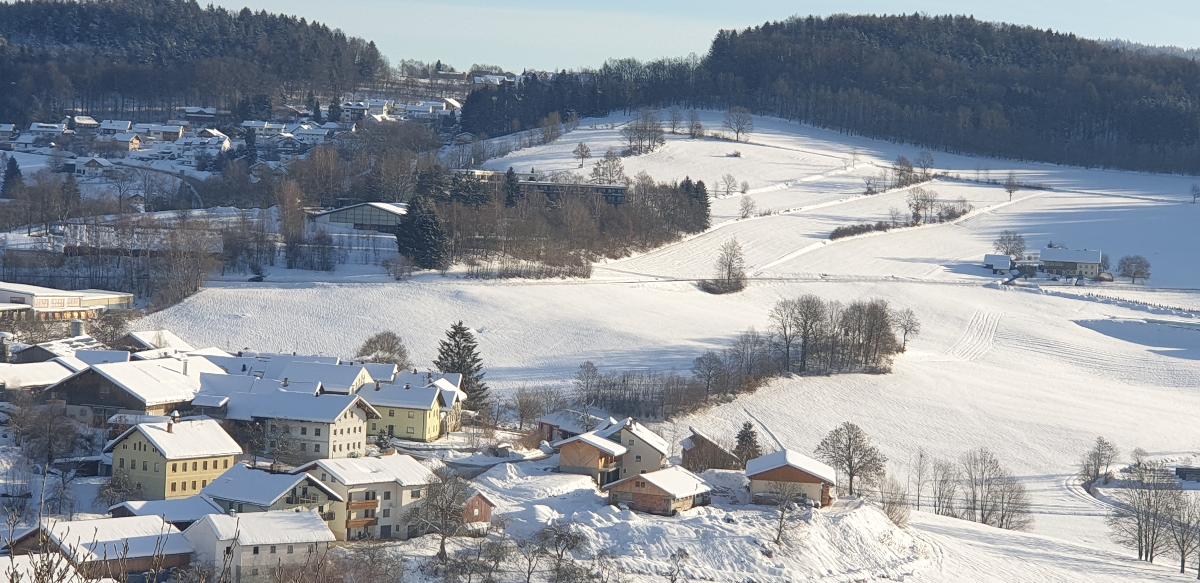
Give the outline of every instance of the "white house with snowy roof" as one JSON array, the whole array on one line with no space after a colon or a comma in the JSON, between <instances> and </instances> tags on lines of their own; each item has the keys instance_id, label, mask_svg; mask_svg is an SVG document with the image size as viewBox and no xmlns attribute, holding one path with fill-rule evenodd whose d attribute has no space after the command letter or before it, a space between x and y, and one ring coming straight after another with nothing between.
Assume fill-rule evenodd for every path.
<instances>
[{"instance_id":1,"label":"white house with snowy roof","mask_svg":"<svg viewBox=\"0 0 1200 583\"><path fill-rule=\"evenodd\" d=\"M376 457L346 458L317 460L296 468L295 473L310 473L344 498L344 502L334 506L335 518L330 524L338 540L353 540L363 538L408 538L424 534L420 526L407 521L408 510L426 497L428 485L436 479L430 470L410 456L393 453Z\"/></svg>"},{"instance_id":2,"label":"white house with snowy roof","mask_svg":"<svg viewBox=\"0 0 1200 583\"><path fill-rule=\"evenodd\" d=\"M69 521L51 519L43 520L37 528L30 529L14 539L6 546L13 556L22 556L42 551L44 540L88 580L108 578L126 580L126 575L146 572L156 565L163 569L181 568L189 564L192 558L193 547L179 530L159 517L154 515Z\"/></svg>"},{"instance_id":3,"label":"white house with snowy roof","mask_svg":"<svg viewBox=\"0 0 1200 583\"><path fill-rule=\"evenodd\" d=\"M112 453L113 478L125 480L143 500L186 498L197 494L234 465L236 459L244 450L214 419L198 418L177 420L172 418L164 422L140 423L129 428L105 446L104 453Z\"/></svg>"},{"instance_id":4,"label":"white house with snowy roof","mask_svg":"<svg viewBox=\"0 0 1200 583\"><path fill-rule=\"evenodd\" d=\"M711 489L705 481L695 474L682 467L674 466L642 474L632 475L608 484L604 488L608 493L609 503L615 506L624 506L636 511L665 515L674 515L698 506L708 505L711 501Z\"/></svg>"},{"instance_id":5,"label":"white house with snowy roof","mask_svg":"<svg viewBox=\"0 0 1200 583\"><path fill-rule=\"evenodd\" d=\"M263 453L276 456L286 463L299 463L324 458L338 458L365 455L368 436L367 423L380 418L380 412L358 395L324 394L315 396L308 394L283 390L230 394L225 405L225 419L246 424L259 424L265 433L266 447Z\"/></svg>"},{"instance_id":6,"label":"white house with snowy roof","mask_svg":"<svg viewBox=\"0 0 1200 583\"><path fill-rule=\"evenodd\" d=\"M215 513L224 513L223 509L208 499L200 496L165 500L148 500L126 501L109 507L109 513L114 517L147 516L160 516L164 521L181 530L207 515Z\"/></svg>"},{"instance_id":7,"label":"white house with snowy roof","mask_svg":"<svg viewBox=\"0 0 1200 583\"><path fill-rule=\"evenodd\" d=\"M317 511L327 522L333 519L333 505L344 502L339 494L310 474L276 471L271 468L255 467L239 463L211 483L202 491L200 496L218 507L220 513L236 512L240 513L279 511Z\"/></svg>"},{"instance_id":8,"label":"white house with snowy roof","mask_svg":"<svg viewBox=\"0 0 1200 583\"><path fill-rule=\"evenodd\" d=\"M322 559L335 539L334 534L316 512L275 511L232 515L210 514L189 527L182 533L194 550L194 562L212 571L217 580L233 583L245 583L270 580L276 572L292 569L310 569Z\"/></svg>"},{"instance_id":9,"label":"white house with snowy roof","mask_svg":"<svg viewBox=\"0 0 1200 583\"><path fill-rule=\"evenodd\" d=\"M223 371L203 357L187 356L148 360L136 360L98 364L80 371L48 388L50 397L65 402L67 415L97 427L103 426L108 418L117 413L129 413L151 415L165 415L187 407L199 391L201 373L219 374Z\"/></svg>"},{"instance_id":10,"label":"white house with snowy roof","mask_svg":"<svg viewBox=\"0 0 1200 583\"><path fill-rule=\"evenodd\" d=\"M784 449L747 461L745 474L750 482L750 491L755 501L766 501L777 499L780 495L799 496L818 503L822 506L828 506L834 500L837 478L836 471L831 467L796 451Z\"/></svg>"},{"instance_id":11,"label":"white house with snowy roof","mask_svg":"<svg viewBox=\"0 0 1200 583\"><path fill-rule=\"evenodd\" d=\"M644 425L631 418L627 418L596 431L596 435L625 446L627 450L619 461L620 477L624 478L634 475L647 473L658 470L666 466L671 449L670 445L666 440Z\"/></svg>"},{"instance_id":12,"label":"white house with snowy roof","mask_svg":"<svg viewBox=\"0 0 1200 583\"><path fill-rule=\"evenodd\" d=\"M1052 247L1041 249L1039 255L1042 271L1048 274L1070 277L1080 277L1095 278L1100 274L1100 266L1103 260L1103 254L1101 250L1081 249L1072 249Z\"/></svg>"}]
</instances>

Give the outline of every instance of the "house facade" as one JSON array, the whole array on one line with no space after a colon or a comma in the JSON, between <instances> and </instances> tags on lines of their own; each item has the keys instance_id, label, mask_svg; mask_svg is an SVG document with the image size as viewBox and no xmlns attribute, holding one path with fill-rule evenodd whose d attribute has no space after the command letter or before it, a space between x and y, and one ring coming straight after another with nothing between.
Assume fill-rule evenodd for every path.
<instances>
[{"instance_id":1,"label":"house facade","mask_svg":"<svg viewBox=\"0 0 1200 583\"><path fill-rule=\"evenodd\" d=\"M691 434L681 442L682 455L681 466L693 472L702 472L709 469L741 469L743 465L740 459L732 451L704 433L694 428L690 428Z\"/></svg>"},{"instance_id":2,"label":"house facade","mask_svg":"<svg viewBox=\"0 0 1200 583\"><path fill-rule=\"evenodd\" d=\"M619 480L622 474L619 463L628 450L622 445L600 437L590 432L571 437L554 445L559 450L559 472L589 476L600 486Z\"/></svg>"},{"instance_id":3,"label":"house facade","mask_svg":"<svg viewBox=\"0 0 1200 583\"><path fill-rule=\"evenodd\" d=\"M710 493L711 489L701 478L684 468L676 466L652 472L627 477L606 486L610 504L625 506L636 511L664 515L674 515L698 506L708 505L711 501Z\"/></svg>"},{"instance_id":4,"label":"house facade","mask_svg":"<svg viewBox=\"0 0 1200 583\"><path fill-rule=\"evenodd\" d=\"M212 571L217 580L232 583L265 583L278 580L276 573L313 568L328 550L335 536L314 512L282 511L231 515L211 514L191 525L182 533L194 550L194 562Z\"/></svg>"},{"instance_id":5,"label":"house facade","mask_svg":"<svg viewBox=\"0 0 1200 583\"><path fill-rule=\"evenodd\" d=\"M383 456L318 460L297 468L295 472L305 472L315 477L339 495L345 502L334 505L334 517L329 526L338 540L408 538L424 534L418 524L408 522L408 509L422 502L428 487L435 479L431 471L411 457L392 453Z\"/></svg>"},{"instance_id":6,"label":"house facade","mask_svg":"<svg viewBox=\"0 0 1200 583\"><path fill-rule=\"evenodd\" d=\"M830 505L835 497L836 471L827 465L791 450L781 450L748 461L746 465L746 476L749 480L752 497L757 502L770 502L784 493L817 502L822 506Z\"/></svg>"},{"instance_id":7,"label":"house facade","mask_svg":"<svg viewBox=\"0 0 1200 583\"><path fill-rule=\"evenodd\" d=\"M197 494L233 466L242 449L213 419L193 419L140 424L131 428L105 446L104 451L113 455L113 476L123 478L146 500L186 498Z\"/></svg>"}]
</instances>

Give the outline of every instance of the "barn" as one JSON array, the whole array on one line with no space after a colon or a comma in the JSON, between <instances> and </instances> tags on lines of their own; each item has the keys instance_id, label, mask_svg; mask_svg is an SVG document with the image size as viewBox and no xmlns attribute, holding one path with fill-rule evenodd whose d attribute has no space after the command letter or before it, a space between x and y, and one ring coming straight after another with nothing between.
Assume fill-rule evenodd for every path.
<instances>
[{"instance_id":1,"label":"barn","mask_svg":"<svg viewBox=\"0 0 1200 583\"><path fill-rule=\"evenodd\" d=\"M711 488L700 478L686 469L678 466L672 466L667 468L643 474L634 475L609 484L603 488L608 492L610 505L623 505L636 511L670 516L695 507L709 505Z\"/></svg>"}]
</instances>

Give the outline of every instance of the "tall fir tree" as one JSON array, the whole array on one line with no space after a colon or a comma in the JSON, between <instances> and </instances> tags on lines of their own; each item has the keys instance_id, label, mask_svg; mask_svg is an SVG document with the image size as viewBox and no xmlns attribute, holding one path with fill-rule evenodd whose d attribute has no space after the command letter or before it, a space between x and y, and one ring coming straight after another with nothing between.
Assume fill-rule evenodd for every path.
<instances>
[{"instance_id":1,"label":"tall fir tree","mask_svg":"<svg viewBox=\"0 0 1200 583\"><path fill-rule=\"evenodd\" d=\"M515 207L521 199L522 195L516 174L511 166L505 174L504 190L505 204L508 207Z\"/></svg>"},{"instance_id":2,"label":"tall fir tree","mask_svg":"<svg viewBox=\"0 0 1200 583\"><path fill-rule=\"evenodd\" d=\"M413 260L414 264L425 269L443 269L449 265L448 248L448 237L432 204L423 196L416 196L409 202L407 211L397 228L396 235L399 253Z\"/></svg>"},{"instance_id":3,"label":"tall fir tree","mask_svg":"<svg viewBox=\"0 0 1200 583\"><path fill-rule=\"evenodd\" d=\"M709 195L705 183L701 180L697 180L693 186L692 191L689 195L692 201L696 231L702 231L708 229L711 223L711 209Z\"/></svg>"},{"instance_id":4,"label":"tall fir tree","mask_svg":"<svg viewBox=\"0 0 1200 583\"><path fill-rule=\"evenodd\" d=\"M312 113L312 120L316 123L323 123L324 119L323 113L321 107L319 100L314 97L312 101L311 111Z\"/></svg>"},{"instance_id":5,"label":"tall fir tree","mask_svg":"<svg viewBox=\"0 0 1200 583\"><path fill-rule=\"evenodd\" d=\"M18 163L15 157L9 157L5 169L3 177L3 183L0 187L0 195L6 198L12 198L23 184L22 174Z\"/></svg>"},{"instance_id":6,"label":"tall fir tree","mask_svg":"<svg viewBox=\"0 0 1200 583\"><path fill-rule=\"evenodd\" d=\"M328 121L339 122L341 121L342 111L340 104L337 99L332 99L328 107Z\"/></svg>"},{"instance_id":7,"label":"tall fir tree","mask_svg":"<svg viewBox=\"0 0 1200 583\"><path fill-rule=\"evenodd\" d=\"M485 382L482 361L474 334L459 320L446 333L446 338L439 343L438 357L433 363L441 372L458 373L463 376L462 387L468 396L465 405L469 409L477 411L483 409L490 401L489 388Z\"/></svg>"},{"instance_id":8,"label":"tall fir tree","mask_svg":"<svg viewBox=\"0 0 1200 583\"><path fill-rule=\"evenodd\" d=\"M248 164L252 165L256 163L258 159L257 140L256 132L253 128L246 130L245 139L245 147Z\"/></svg>"},{"instance_id":9,"label":"tall fir tree","mask_svg":"<svg viewBox=\"0 0 1200 583\"><path fill-rule=\"evenodd\" d=\"M733 453L744 463L749 460L762 456L762 451L758 441L757 433L752 423L748 421L743 424L737 435L737 442Z\"/></svg>"}]
</instances>

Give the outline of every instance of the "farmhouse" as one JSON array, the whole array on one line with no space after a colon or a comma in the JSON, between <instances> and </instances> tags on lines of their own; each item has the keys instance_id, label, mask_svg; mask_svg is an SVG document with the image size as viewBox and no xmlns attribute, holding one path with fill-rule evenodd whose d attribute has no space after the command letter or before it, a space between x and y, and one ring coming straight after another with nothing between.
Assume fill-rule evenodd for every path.
<instances>
[{"instance_id":1,"label":"farmhouse","mask_svg":"<svg viewBox=\"0 0 1200 583\"><path fill-rule=\"evenodd\" d=\"M682 454L681 466L693 472L702 472L709 469L741 469L743 465L739 457L715 440L694 427L689 427L691 434L681 442Z\"/></svg>"},{"instance_id":2,"label":"farmhouse","mask_svg":"<svg viewBox=\"0 0 1200 583\"><path fill-rule=\"evenodd\" d=\"M407 509L422 502L427 487L435 478L432 472L410 456L392 453L378 457L347 458L318 460L297 468L295 472L305 472L315 476L339 495L345 502L334 506L334 520L330 523L337 540L352 540L368 538L408 538L424 534L418 524L409 524L406 520Z\"/></svg>"},{"instance_id":3,"label":"farmhouse","mask_svg":"<svg viewBox=\"0 0 1200 583\"><path fill-rule=\"evenodd\" d=\"M104 176L114 168L114 164L110 161L104 158L96 157L91 157L74 163L74 172L77 176L89 178L95 178Z\"/></svg>"},{"instance_id":4,"label":"farmhouse","mask_svg":"<svg viewBox=\"0 0 1200 583\"><path fill-rule=\"evenodd\" d=\"M401 385L376 383L374 388L365 388L358 394L379 411L379 419L370 423L369 433L373 436L385 436L425 442L435 441L446 434L459 428L462 403L464 396L461 391L444 379L439 379L427 385L417 386L407 383Z\"/></svg>"},{"instance_id":5,"label":"farmhouse","mask_svg":"<svg viewBox=\"0 0 1200 583\"><path fill-rule=\"evenodd\" d=\"M193 560L216 574L218 580L233 583L267 581L282 570L312 568L328 550L330 542L335 540L334 535L317 514L313 512L278 511L237 515L210 514L189 527L182 533L195 551Z\"/></svg>"},{"instance_id":6,"label":"farmhouse","mask_svg":"<svg viewBox=\"0 0 1200 583\"><path fill-rule=\"evenodd\" d=\"M785 449L750 460L746 463L746 476L750 482L750 492L756 502L769 501L784 493L796 493L805 499L817 502L822 506L830 505L834 497L833 489L836 485L836 471L827 465L794 451Z\"/></svg>"},{"instance_id":7,"label":"farmhouse","mask_svg":"<svg viewBox=\"0 0 1200 583\"><path fill-rule=\"evenodd\" d=\"M370 230L389 233L394 233L399 225L402 218L407 212L407 205L378 202L366 202L327 211L313 215L312 219L317 225L328 224L346 227L351 227L358 230Z\"/></svg>"},{"instance_id":8,"label":"farmhouse","mask_svg":"<svg viewBox=\"0 0 1200 583\"><path fill-rule=\"evenodd\" d=\"M344 502L340 495L308 473L278 472L263 468L255 468L239 463L203 489L200 496L218 507L218 513L235 512L239 513L290 510L316 511L321 514L332 513L332 504Z\"/></svg>"},{"instance_id":9,"label":"farmhouse","mask_svg":"<svg viewBox=\"0 0 1200 583\"><path fill-rule=\"evenodd\" d=\"M606 485L603 489L607 490L610 504L624 506L636 511L664 515L674 515L698 506L709 505L711 488L700 478L685 468L675 466L643 474L630 476Z\"/></svg>"},{"instance_id":10,"label":"farmhouse","mask_svg":"<svg viewBox=\"0 0 1200 583\"><path fill-rule=\"evenodd\" d=\"M1040 251L1040 258L1043 271L1048 274L1070 277L1081 277L1094 278L1099 276L1103 255L1101 250L1076 250L1060 248L1045 248Z\"/></svg>"},{"instance_id":11,"label":"farmhouse","mask_svg":"<svg viewBox=\"0 0 1200 583\"><path fill-rule=\"evenodd\" d=\"M619 460L620 478L655 471L665 466L670 452L670 445L666 440L632 418L628 418L595 432L597 436L620 444L626 447L627 451Z\"/></svg>"},{"instance_id":12,"label":"farmhouse","mask_svg":"<svg viewBox=\"0 0 1200 583\"><path fill-rule=\"evenodd\" d=\"M622 445L601 437L592 432L588 432L574 436L554 444L559 453L559 472L577 474L590 476L600 486L619 480L622 474L619 462L628 449Z\"/></svg>"},{"instance_id":13,"label":"farmhouse","mask_svg":"<svg viewBox=\"0 0 1200 583\"><path fill-rule=\"evenodd\" d=\"M14 363L31 363L44 362L59 358L74 357L77 352L88 350L104 350L108 347L93 338L82 333L82 328L76 325L73 336L65 338L46 342L27 347L15 354L12 359Z\"/></svg>"},{"instance_id":14,"label":"farmhouse","mask_svg":"<svg viewBox=\"0 0 1200 583\"><path fill-rule=\"evenodd\" d=\"M185 567L192 559L192 546L178 529L167 523L160 516L135 516L129 517L69 521L45 520L37 527L12 540L8 547L12 555L21 556L40 552L43 539L88 580L109 579L125 581L127 575L146 572L157 565L163 569Z\"/></svg>"},{"instance_id":15,"label":"farmhouse","mask_svg":"<svg viewBox=\"0 0 1200 583\"><path fill-rule=\"evenodd\" d=\"M123 478L147 500L183 498L197 494L231 467L242 452L241 447L213 419L199 418L179 421L173 419L163 422L139 424L131 428L105 446L104 452L113 454L113 476Z\"/></svg>"},{"instance_id":16,"label":"farmhouse","mask_svg":"<svg viewBox=\"0 0 1200 583\"><path fill-rule=\"evenodd\" d=\"M132 122L128 120L112 120L106 119L101 121L98 129L101 134L107 134L112 135L124 133L128 133L132 126Z\"/></svg>"},{"instance_id":17,"label":"farmhouse","mask_svg":"<svg viewBox=\"0 0 1200 583\"><path fill-rule=\"evenodd\" d=\"M79 372L47 389L48 398L65 403L67 415L94 427L102 427L113 414L123 413L150 415L166 415L187 406L199 391L201 373L221 373L220 369L202 357L184 357L97 364Z\"/></svg>"}]
</instances>

